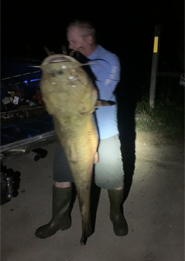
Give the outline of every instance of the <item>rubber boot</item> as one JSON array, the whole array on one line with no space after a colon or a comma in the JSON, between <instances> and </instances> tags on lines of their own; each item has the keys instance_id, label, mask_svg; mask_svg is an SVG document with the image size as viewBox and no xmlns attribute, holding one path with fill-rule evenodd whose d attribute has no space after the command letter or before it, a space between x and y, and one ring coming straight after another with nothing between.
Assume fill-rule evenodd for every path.
<instances>
[{"instance_id":1,"label":"rubber boot","mask_svg":"<svg viewBox=\"0 0 185 261\"><path fill-rule=\"evenodd\" d=\"M109 199L110 203L110 220L111 220L113 224L113 228L114 232L117 236L124 236L128 234L128 225L126 220L121 209L122 202L123 198L123 189L121 190L108 190Z\"/></svg>"},{"instance_id":2,"label":"rubber boot","mask_svg":"<svg viewBox=\"0 0 185 261\"><path fill-rule=\"evenodd\" d=\"M65 230L70 228L71 226L71 187L67 188L58 188L54 186L53 187L53 195L52 218L49 223L45 225L38 228L35 233L38 238L45 238L49 237L53 235L59 230Z\"/></svg>"}]
</instances>

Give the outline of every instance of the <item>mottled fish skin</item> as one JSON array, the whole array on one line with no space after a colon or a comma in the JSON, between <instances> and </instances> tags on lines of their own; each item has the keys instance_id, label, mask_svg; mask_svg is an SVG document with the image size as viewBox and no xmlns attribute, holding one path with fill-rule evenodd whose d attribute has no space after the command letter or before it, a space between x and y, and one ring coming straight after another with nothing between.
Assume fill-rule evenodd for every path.
<instances>
[{"instance_id":1,"label":"mottled fish skin","mask_svg":"<svg viewBox=\"0 0 185 261\"><path fill-rule=\"evenodd\" d=\"M69 56L59 54L47 57L42 63L40 67L42 70L41 86L42 96L49 114L52 115L56 132L66 154L72 173L77 190L82 221L82 233L81 244L85 244L89 235L90 237L90 195L93 165L98 143L96 132L92 117L92 113L95 110L97 98L97 91L89 78L83 69L80 67L83 65L73 58ZM100 102L97 106L101 106Z\"/></svg>"}]
</instances>

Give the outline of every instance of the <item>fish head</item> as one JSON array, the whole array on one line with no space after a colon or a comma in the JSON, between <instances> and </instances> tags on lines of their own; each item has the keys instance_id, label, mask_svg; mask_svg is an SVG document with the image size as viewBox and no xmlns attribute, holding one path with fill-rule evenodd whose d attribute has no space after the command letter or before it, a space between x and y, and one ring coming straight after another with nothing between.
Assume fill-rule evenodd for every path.
<instances>
[{"instance_id":1,"label":"fish head","mask_svg":"<svg viewBox=\"0 0 185 261\"><path fill-rule=\"evenodd\" d=\"M44 100L46 104L46 99L52 101L57 104L56 100L60 99L67 112L71 114L71 110L75 111L75 113L84 114L92 112L95 110L95 105L97 98L97 91L94 86L92 82L89 78L86 72L81 68L83 64L79 62L73 57L61 54L56 54L48 56L44 59L40 67L42 71L41 84L41 88Z\"/></svg>"},{"instance_id":2,"label":"fish head","mask_svg":"<svg viewBox=\"0 0 185 261\"><path fill-rule=\"evenodd\" d=\"M61 54L53 54L55 55L51 55L45 58L40 66L41 70L44 72L48 72L52 70L59 71L59 72L63 70L70 69L75 69L79 67L81 67L81 63L80 63L74 58L70 56Z\"/></svg>"},{"instance_id":3,"label":"fish head","mask_svg":"<svg viewBox=\"0 0 185 261\"><path fill-rule=\"evenodd\" d=\"M54 86L57 92L57 88L59 88L58 92L65 92L70 93L76 91L74 92L78 91L79 96L81 91L84 92L84 87L86 86L88 87L89 78L83 69L81 68L83 64L79 62L74 58L70 56L61 54L55 54L49 56L45 58L40 66L40 68L42 71L42 77L41 82L46 82L51 83L50 89L51 88L52 90ZM75 90L71 90L75 88L69 88L71 87L79 87L74 89L77 89ZM46 88L49 88L48 84Z\"/></svg>"}]
</instances>

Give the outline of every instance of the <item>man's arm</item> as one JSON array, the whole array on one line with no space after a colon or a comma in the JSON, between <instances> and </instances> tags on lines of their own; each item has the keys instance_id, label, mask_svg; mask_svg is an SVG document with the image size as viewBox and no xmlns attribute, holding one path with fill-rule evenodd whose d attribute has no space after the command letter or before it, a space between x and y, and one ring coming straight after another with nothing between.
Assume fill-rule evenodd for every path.
<instances>
[{"instance_id":1,"label":"man's arm","mask_svg":"<svg viewBox=\"0 0 185 261\"><path fill-rule=\"evenodd\" d=\"M100 99L109 100L111 100L114 91L117 85L120 80L120 64L119 60L116 55L112 55L111 60L107 60L107 62L103 61L100 62L102 63L99 63L100 68L99 69L96 76L97 78L97 86L99 90L99 93Z\"/></svg>"}]
</instances>

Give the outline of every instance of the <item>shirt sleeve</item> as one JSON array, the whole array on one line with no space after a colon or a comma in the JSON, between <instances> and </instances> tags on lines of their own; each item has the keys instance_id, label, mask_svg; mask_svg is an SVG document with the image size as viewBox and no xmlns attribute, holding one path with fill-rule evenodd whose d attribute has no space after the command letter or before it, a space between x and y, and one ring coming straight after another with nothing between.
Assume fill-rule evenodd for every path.
<instances>
[{"instance_id":1,"label":"shirt sleeve","mask_svg":"<svg viewBox=\"0 0 185 261\"><path fill-rule=\"evenodd\" d=\"M99 68L99 69L97 72L96 79L97 77L97 86L99 90L99 98L101 99L110 100L117 85L120 80L120 63L118 57L115 55L111 55L111 57L106 58L106 61L101 61Z\"/></svg>"}]
</instances>

